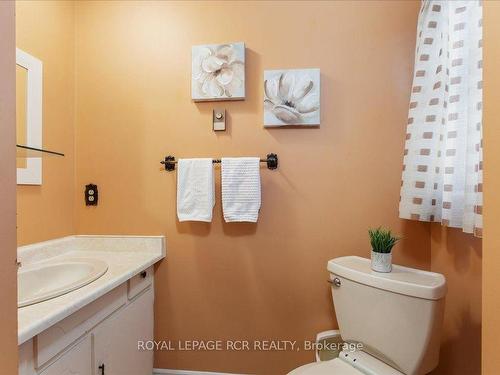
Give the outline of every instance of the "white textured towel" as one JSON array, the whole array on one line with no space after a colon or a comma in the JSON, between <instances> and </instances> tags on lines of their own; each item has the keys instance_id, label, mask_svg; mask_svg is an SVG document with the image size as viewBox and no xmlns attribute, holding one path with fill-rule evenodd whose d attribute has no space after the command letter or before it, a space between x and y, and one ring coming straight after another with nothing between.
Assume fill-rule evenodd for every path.
<instances>
[{"instance_id":1,"label":"white textured towel","mask_svg":"<svg viewBox=\"0 0 500 375\"><path fill-rule=\"evenodd\" d=\"M177 186L177 214L179 221L196 221L211 222L212 218L213 208L215 204L215 188L214 171L211 158L199 158L197 159L179 159L178 163Z\"/></svg>"},{"instance_id":2,"label":"white textured towel","mask_svg":"<svg viewBox=\"0 0 500 375\"><path fill-rule=\"evenodd\" d=\"M224 218L226 222L257 222L259 210L261 205L260 161L258 157L246 157L242 158L221 158L221 165L222 193L222 201Z\"/></svg>"}]
</instances>

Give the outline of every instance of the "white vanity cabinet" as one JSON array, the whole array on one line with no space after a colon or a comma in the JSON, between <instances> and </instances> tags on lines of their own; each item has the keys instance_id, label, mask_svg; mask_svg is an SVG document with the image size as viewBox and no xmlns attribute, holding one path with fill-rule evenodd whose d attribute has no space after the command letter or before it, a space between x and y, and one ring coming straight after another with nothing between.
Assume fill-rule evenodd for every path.
<instances>
[{"instance_id":1,"label":"white vanity cabinet","mask_svg":"<svg viewBox=\"0 0 500 375\"><path fill-rule=\"evenodd\" d=\"M19 351L19 375L151 375L153 368L153 351L138 350L138 341L153 340L154 312L153 267L150 267L112 290L39 334L21 345Z\"/></svg>"},{"instance_id":2,"label":"white vanity cabinet","mask_svg":"<svg viewBox=\"0 0 500 375\"><path fill-rule=\"evenodd\" d=\"M40 372L40 375L88 375L92 374L91 363L90 359L92 354L91 341L89 336L85 336L82 340L65 352L62 356L43 371Z\"/></svg>"},{"instance_id":3,"label":"white vanity cabinet","mask_svg":"<svg viewBox=\"0 0 500 375\"><path fill-rule=\"evenodd\" d=\"M117 314L107 319L91 333L94 353L94 373L101 375L123 375L127 374L148 375L152 375L153 351L138 350L138 341L153 340L153 326L151 323L153 315L153 292L151 289L138 296L134 303L129 304Z\"/></svg>"}]
</instances>

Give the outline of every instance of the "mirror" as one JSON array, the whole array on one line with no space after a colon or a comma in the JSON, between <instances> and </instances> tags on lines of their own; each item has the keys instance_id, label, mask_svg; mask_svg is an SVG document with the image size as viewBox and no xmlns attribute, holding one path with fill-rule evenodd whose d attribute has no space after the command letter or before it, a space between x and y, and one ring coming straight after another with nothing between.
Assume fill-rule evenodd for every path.
<instances>
[{"instance_id":1,"label":"mirror","mask_svg":"<svg viewBox=\"0 0 500 375\"><path fill-rule=\"evenodd\" d=\"M27 145L27 125L26 121L27 99L27 78L28 74L27 69L19 65L16 65L16 144L23 145ZM16 162L17 168L27 169L27 162L25 157L19 157L18 155Z\"/></svg>"},{"instance_id":2,"label":"mirror","mask_svg":"<svg viewBox=\"0 0 500 375\"><path fill-rule=\"evenodd\" d=\"M42 149L42 62L31 55L17 48L16 51L16 144ZM42 185L42 161L41 157L30 157L24 154L18 154L16 163L17 167L17 183L28 185Z\"/></svg>"}]
</instances>

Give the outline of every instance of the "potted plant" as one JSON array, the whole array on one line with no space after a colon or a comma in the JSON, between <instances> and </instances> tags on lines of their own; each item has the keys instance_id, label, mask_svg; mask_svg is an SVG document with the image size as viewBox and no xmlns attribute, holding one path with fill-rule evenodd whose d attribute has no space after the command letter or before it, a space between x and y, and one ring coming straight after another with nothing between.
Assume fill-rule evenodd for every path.
<instances>
[{"instance_id":1,"label":"potted plant","mask_svg":"<svg viewBox=\"0 0 500 375\"><path fill-rule=\"evenodd\" d=\"M391 230L385 229L381 227L368 230L372 248L371 255L371 267L374 271L387 273L392 271L392 248L400 239L400 238L392 234Z\"/></svg>"}]
</instances>

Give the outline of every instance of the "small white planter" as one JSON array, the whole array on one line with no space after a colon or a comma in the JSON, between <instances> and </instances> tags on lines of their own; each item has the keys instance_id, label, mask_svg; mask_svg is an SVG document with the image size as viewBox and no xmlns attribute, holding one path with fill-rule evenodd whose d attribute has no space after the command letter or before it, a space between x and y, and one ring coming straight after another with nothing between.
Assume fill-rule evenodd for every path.
<instances>
[{"instance_id":1,"label":"small white planter","mask_svg":"<svg viewBox=\"0 0 500 375\"><path fill-rule=\"evenodd\" d=\"M371 267L373 271L387 273L391 272L392 268L392 253L382 253L374 252L372 249L371 254Z\"/></svg>"}]
</instances>

